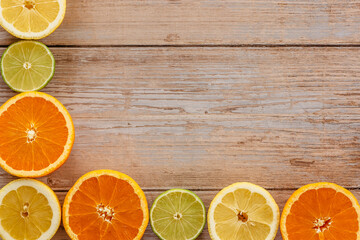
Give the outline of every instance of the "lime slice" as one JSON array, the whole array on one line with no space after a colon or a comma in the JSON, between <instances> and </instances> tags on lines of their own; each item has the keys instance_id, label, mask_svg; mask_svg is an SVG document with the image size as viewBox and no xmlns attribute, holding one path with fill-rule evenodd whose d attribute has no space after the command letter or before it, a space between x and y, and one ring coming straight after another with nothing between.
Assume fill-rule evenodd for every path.
<instances>
[{"instance_id":1,"label":"lime slice","mask_svg":"<svg viewBox=\"0 0 360 240\"><path fill-rule=\"evenodd\" d=\"M172 189L161 194L154 202L150 211L150 220L153 231L160 239L167 240L189 240L196 239L202 231L204 227L206 219L206 214L204 205L200 198L192 192L184 189Z\"/></svg>"},{"instance_id":2,"label":"lime slice","mask_svg":"<svg viewBox=\"0 0 360 240\"><path fill-rule=\"evenodd\" d=\"M42 43L34 41L19 41L9 46L2 56L1 63L1 68L2 76L6 84L13 90L18 92L37 91L45 87L52 78L55 70L55 61L53 56L49 49Z\"/></svg>"}]
</instances>

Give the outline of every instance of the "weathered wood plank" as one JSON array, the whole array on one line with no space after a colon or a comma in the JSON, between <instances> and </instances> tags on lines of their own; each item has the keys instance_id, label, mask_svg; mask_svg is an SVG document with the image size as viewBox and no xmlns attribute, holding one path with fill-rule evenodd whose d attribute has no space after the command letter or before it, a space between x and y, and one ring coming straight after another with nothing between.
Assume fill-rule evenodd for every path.
<instances>
[{"instance_id":1,"label":"weathered wood plank","mask_svg":"<svg viewBox=\"0 0 360 240\"><path fill-rule=\"evenodd\" d=\"M44 41L48 44L55 45L145 45L210 44L360 44L360 0L345 1L341 0L304 0L300 1L294 0L225 0L221 1L205 0L158 0L154 1L132 0L114 0L96 1L79 0L75 1L67 1L67 9L66 18L60 28ZM0 45L8 44L14 39L2 29L0 35Z\"/></svg>"},{"instance_id":2,"label":"weathered wood plank","mask_svg":"<svg viewBox=\"0 0 360 240\"><path fill-rule=\"evenodd\" d=\"M108 168L122 171L133 177L145 189L164 189L174 187L209 190L218 189L236 181L250 181L271 189L295 188L311 182L326 181L334 182L347 187L359 187L360 108L360 48L106 48L52 48L57 62L55 78L43 91L53 95L66 105L73 117L76 129L75 145L69 160L60 169L43 180L55 189L67 189L83 174L93 169ZM0 86L0 100L1 104L15 94L1 81ZM14 178L0 170L0 185Z\"/></svg>"},{"instance_id":3,"label":"weathered wood plank","mask_svg":"<svg viewBox=\"0 0 360 240\"><path fill-rule=\"evenodd\" d=\"M287 200L293 192L293 190L277 190L275 191L271 190L270 192L278 204L281 212ZM206 206L207 210L210 204L210 203L215 196L218 191L199 191L195 193L203 200L203 201ZM155 199L161 192L155 191L150 192L146 191L145 193L148 201L149 207L151 207L152 203ZM69 239L62 225L53 239L56 240L67 240ZM149 223L149 225L144 235L143 239L145 240L149 239L154 240L158 239L154 233L153 233ZM206 225L203 232L199 237L198 240L210 240L207 227ZM66 193L61 192L57 194L61 202L62 203ZM360 191L357 190L352 191L357 198L360 199ZM276 240L280 240L282 239L280 235L280 229L279 229Z\"/></svg>"}]
</instances>

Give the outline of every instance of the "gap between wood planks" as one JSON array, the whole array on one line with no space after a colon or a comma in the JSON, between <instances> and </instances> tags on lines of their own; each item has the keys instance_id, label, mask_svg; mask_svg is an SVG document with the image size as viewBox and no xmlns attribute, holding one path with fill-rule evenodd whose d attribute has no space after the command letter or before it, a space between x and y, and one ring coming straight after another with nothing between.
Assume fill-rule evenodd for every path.
<instances>
[{"instance_id":1,"label":"gap between wood planks","mask_svg":"<svg viewBox=\"0 0 360 240\"><path fill-rule=\"evenodd\" d=\"M188 190L195 192L217 192L221 190L223 189L215 188L198 189L194 188L188 188ZM149 189L143 188L141 189L145 192L162 192L171 189L171 187L167 188L158 188L154 189L150 188ZM298 188L266 188L267 191L294 191L298 190ZM54 189L54 192L63 193L65 193L69 191L69 189ZM346 187L347 190L352 191L360 190L360 187Z\"/></svg>"},{"instance_id":2,"label":"gap between wood planks","mask_svg":"<svg viewBox=\"0 0 360 240\"><path fill-rule=\"evenodd\" d=\"M177 48L257 48L261 47L266 48L321 48L343 48L360 47L360 44L237 44L233 45L225 44L179 44L175 45L167 44L163 44L155 45L157 44L145 45L130 44L128 45L53 45L49 44L48 47L57 48L162 48L166 47ZM1 48L6 48L10 45L0 45Z\"/></svg>"}]
</instances>

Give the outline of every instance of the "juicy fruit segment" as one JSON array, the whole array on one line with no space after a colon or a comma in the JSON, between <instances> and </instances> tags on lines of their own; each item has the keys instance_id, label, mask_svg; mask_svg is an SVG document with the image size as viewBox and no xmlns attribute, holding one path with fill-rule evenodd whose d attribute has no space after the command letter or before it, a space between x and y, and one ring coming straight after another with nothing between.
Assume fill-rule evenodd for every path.
<instances>
[{"instance_id":1,"label":"juicy fruit segment","mask_svg":"<svg viewBox=\"0 0 360 240\"><path fill-rule=\"evenodd\" d=\"M291 197L285 206L281 221L281 229L284 239L295 240L300 240L304 239L315 240L327 239L331 240L340 239L354 240L359 239L360 208L354 196L347 190L337 185L329 183L319 183L305 186L296 191Z\"/></svg>"},{"instance_id":2,"label":"juicy fruit segment","mask_svg":"<svg viewBox=\"0 0 360 240\"><path fill-rule=\"evenodd\" d=\"M154 231L161 239L170 240L177 240L196 239L199 234L201 233L205 224L206 218L205 208L200 198L190 191L181 189L172 189L160 195L154 202L150 212L151 225Z\"/></svg>"},{"instance_id":3,"label":"juicy fruit segment","mask_svg":"<svg viewBox=\"0 0 360 240\"><path fill-rule=\"evenodd\" d=\"M21 240L26 239L49 239L54 235L58 228L60 223L60 205L55 195L49 187L42 183L35 180L25 179L21 179L12 182L2 189L0 195L0 234L4 240L11 239L17 239Z\"/></svg>"},{"instance_id":4,"label":"juicy fruit segment","mask_svg":"<svg viewBox=\"0 0 360 240\"><path fill-rule=\"evenodd\" d=\"M208 220L210 235L213 239L219 239L223 240L228 239L244 239L263 240L274 239L278 228L279 218L279 209L272 197L266 190L258 186L248 183L235 183L219 192L212 202L209 211Z\"/></svg>"},{"instance_id":5,"label":"juicy fruit segment","mask_svg":"<svg viewBox=\"0 0 360 240\"><path fill-rule=\"evenodd\" d=\"M215 207L214 218L216 224L216 232L220 233L231 238L232 236L236 239L242 239L240 238L250 239L253 234L259 239L265 239L269 234L271 229L270 226L274 218L272 210L270 206L266 204L266 199L261 195L257 193L253 193L249 190L245 189L239 189L224 196L222 203ZM236 210L233 206L237 206ZM230 225L227 225L229 221Z\"/></svg>"},{"instance_id":6,"label":"juicy fruit segment","mask_svg":"<svg viewBox=\"0 0 360 240\"><path fill-rule=\"evenodd\" d=\"M63 164L69 155L74 141L74 129L71 118L63 105L54 98L44 93L36 92L29 92L20 94L12 98L0 108L0 145L0 165L11 174L22 177L36 177L45 175L55 170Z\"/></svg>"},{"instance_id":7,"label":"juicy fruit segment","mask_svg":"<svg viewBox=\"0 0 360 240\"><path fill-rule=\"evenodd\" d=\"M64 226L69 236L73 239L86 240L129 239L141 239L148 222L148 214L146 198L144 194L136 182L126 175L115 171L107 170L99 170L87 174L80 178L67 195L65 201L63 215Z\"/></svg>"},{"instance_id":8,"label":"juicy fruit segment","mask_svg":"<svg viewBox=\"0 0 360 240\"><path fill-rule=\"evenodd\" d=\"M1 69L3 78L9 87L18 92L31 91L36 91L41 89L46 86L53 76L55 69L55 61L53 56L49 49L43 43L32 41L21 41L10 45L3 55L1 61Z\"/></svg>"},{"instance_id":9,"label":"juicy fruit segment","mask_svg":"<svg viewBox=\"0 0 360 240\"><path fill-rule=\"evenodd\" d=\"M51 22L55 20L58 14L60 9L60 5L58 1L32 0L2 0L1 3L2 10L2 14L5 20L13 25L17 29L22 32L40 32L46 30Z\"/></svg>"},{"instance_id":10,"label":"juicy fruit segment","mask_svg":"<svg viewBox=\"0 0 360 240\"><path fill-rule=\"evenodd\" d=\"M1 0L0 8L1 18L1 25L12 34L19 38L32 39L38 39L46 36L53 32L61 23L64 17L66 5L66 0L54 0L50 1L46 0Z\"/></svg>"},{"instance_id":11,"label":"juicy fruit segment","mask_svg":"<svg viewBox=\"0 0 360 240\"><path fill-rule=\"evenodd\" d=\"M138 227L141 226L144 215L140 207L140 200L131 187L126 181L110 176L103 175L98 177L94 177L87 180L80 186L78 191L74 194L69 207L69 223L74 233L77 234L79 239L90 239L95 237L97 234L96 239L100 239L101 232L101 228L106 226L110 235L120 235L122 240L127 238L132 239L138 235ZM96 188L100 191L93 192ZM116 231L116 229L122 229L122 231ZM84 229L89 226L88 230ZM102 238L107 239L104 235Z\"/></svg>"},{"instance_id":12,"label":"juicy fruit segment","mask_svg":"<svg viewBox=\"0 0 360 240\"><path fill-rule=\"evenodd\" d=\"M47 200L43 194L37 192L37 190L32 187L24 186L10 192L4 197L0 210L1 223L5 231L6 231L13 237L17 239L38 239L51 225L51 220L53 216L51 209ZM19 228L14 228L15 224L19 226Z\"/></svg>"}]
</instances>

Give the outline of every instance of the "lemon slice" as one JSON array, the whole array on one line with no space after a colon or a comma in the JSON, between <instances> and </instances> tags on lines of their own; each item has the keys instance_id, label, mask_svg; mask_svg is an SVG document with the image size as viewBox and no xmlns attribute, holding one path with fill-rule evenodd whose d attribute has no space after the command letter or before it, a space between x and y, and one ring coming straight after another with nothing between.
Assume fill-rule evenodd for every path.
<instances>
[{"instance_id":1,"label":"lemon slice","mask_svg":"<svg viewBox=\"0 0 360 240\"><path fill-rule=\"evenodd\" d=\"M66 5L66 0L0 0L0 23L3 28L16 37L24 39L40 39L49 35L56 30L63 20L65 15Z\"/></svg>"},{"instance_id":2,"label":"lemon slice","mask_svg":"<svg viewBox=\"0 0 360 240\"><path fill-rule=\"evenodd\" d=\"M275 201L270 194L270 193L261 187L250 183L236 183L223 189L216 195L211 204L208 213L208 226L210 235L213 240L273 240L275 237L278 229L279 221L279 209Z\"/></svg>"},{"instance_id":3,"label":"lemon slice","mask_svg":"<svg viewBox=\"0 0 360 240\"><path fill-rule=\"evenodd\" d=\"M15 91L20 92L33 91L37 91L42 89L49 83L53 76L55 71L55 61L51 52L46 45L36 41L19 41L9 46L1 58L1 72L3 79L8 86Z\"/></svg>"},{"instance_id":4,"label":"lemon slice","mask_svg":"<svg viewBox=\"0 0 360 240\"><path fill-rule=\"evenodd\" d=\"M150 211L150 220L151 226L155 234L162 240L194 240L201 234L206 222L206 211L203 203L199 197L191 191L182 189L172 189L160 194L154 202Z\"/></svg>"},{"instance_id":5,"label":"lemon slice","mask_svg":"<svg viewBox=\"0 0 360 240\"><path fill-rule=\"evenodd\" d=\"M11 182L0 191L0 235L3 240L31 240L35 239L42 240L46 240L51 239L59 227L60 223L60 204L54 192L45 184L36 180L28 179L20 179Z\"/></svg>"}]
</instances>

